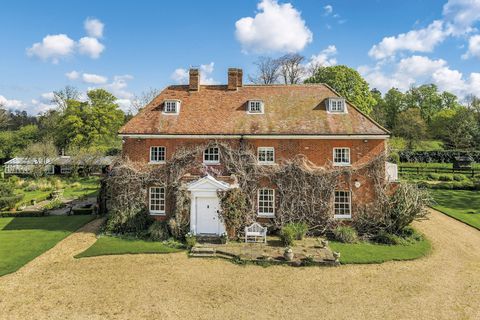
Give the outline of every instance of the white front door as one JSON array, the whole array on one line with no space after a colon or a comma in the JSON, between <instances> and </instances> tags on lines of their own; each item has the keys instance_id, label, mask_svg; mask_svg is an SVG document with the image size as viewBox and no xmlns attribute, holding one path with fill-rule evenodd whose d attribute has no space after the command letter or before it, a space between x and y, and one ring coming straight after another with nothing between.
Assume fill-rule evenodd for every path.
<instances>
[{"instance_id":1,"label":"white front door","mask_svg":"<svg viewBox=\"0 0 480 320\"><path fill-rule=\"evenodd\" d=\"M218 197L196 197L196 224L197 222L196 233L199 234L219 234L219 218L218 214L219 206L219 201Z\"/></svg>"}]
</instances>

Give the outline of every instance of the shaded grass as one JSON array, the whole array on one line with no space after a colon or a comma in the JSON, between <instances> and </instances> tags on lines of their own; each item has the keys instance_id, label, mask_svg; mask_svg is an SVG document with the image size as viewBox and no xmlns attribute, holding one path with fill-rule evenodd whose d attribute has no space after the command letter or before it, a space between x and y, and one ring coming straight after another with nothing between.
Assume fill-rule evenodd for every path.
<instances>
[{"instance_id":1,"label":"shaded grass","mask_svg":"<svg viewBox=\"0 0 480 320\"><path fill-rule=\"evenodd\" d=\"M27 263L51 248L74 231L93 219L93 216L49 216L47 217L28 217L6 218L0 218L0 276L14 272Z\"/></svg>"},{"instance_id":2,"label":"shaded grass","mask_svg":"<svg viewBox=\"0 0 480 320\"><path fill-rule=\"evenodd\" d=\"M179 247L173 247L161 242L155 242L151 241L127 239L108 236L102 236L90 247L83 252L75 256L75 258L91 257L96 256L107 255L130 254L160 253L172 253L182 251Z\"/></svg>"},{"instance_id":3,"label":"shaded grass","mask_svg":"<svg viewBox=\"0 0 480 320\"><path fill-rule=\"evenodd\" d=\"M432 207L437 210L460 221L480 230L480 191L456 190L444 190L436 189L430 191L436 203Z\"/></svg>"},{"instance_id":4,"label":"shaded grass","mask_svg":"<svg viewBox=\"0 0 480 320\"><path fill-rule=\"evenodd\" d=\"M332 250L340 253L340 263L345 264L361 264L382 263L388 261L411 260L425 256L431 251L431 244L427 239L423 238L422 240L405 245L386 245L363 242L352 244L342 243L334 241L330 242L329 245Z\"/></svg>"}]
</instances>

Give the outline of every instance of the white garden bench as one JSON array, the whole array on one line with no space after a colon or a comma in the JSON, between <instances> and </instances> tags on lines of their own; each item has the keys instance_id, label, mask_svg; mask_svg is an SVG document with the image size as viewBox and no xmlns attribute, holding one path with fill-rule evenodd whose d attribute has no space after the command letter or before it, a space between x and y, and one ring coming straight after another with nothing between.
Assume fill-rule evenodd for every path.
<instances>
[{"instance_id":1,"label":"white garden bench","mask_svg":"<svg viewBox=\"0 0 480 320\"><path fill-rule=\"evenodd\" d=\"M266 243L267 227L263 227L259 224L256 222L251 225L246 227L245 228L245 242L260 242L258 239L259 237L262 241L261 242Z\"/></svg>"}]
</instances>

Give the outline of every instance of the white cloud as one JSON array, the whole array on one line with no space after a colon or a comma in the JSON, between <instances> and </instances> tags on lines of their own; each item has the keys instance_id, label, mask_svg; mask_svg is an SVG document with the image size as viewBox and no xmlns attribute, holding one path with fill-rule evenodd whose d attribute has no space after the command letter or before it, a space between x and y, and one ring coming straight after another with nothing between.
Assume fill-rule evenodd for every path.
<instances>
[{"instance_id":1,"label":"white cloud","mask_svg":"<svg viewBox=\"0 0 480 320\"><path fill-rule=\"evenodd\" d=\"M133 93L132 93L127 90L126 90L128 86L128 81L132 80L134 76L128 75L115 75L112 82L105 85L104 88L109 91L119 99L132 99L133 97Z\"/></svg>"},{"instance_id":2,"label":"white cloud","mask_svg":"<svg viewBox=\"0 0 480 320\"><path fill-rule=\"evenodd\" d=\"M94 59L98 58L105 48L105 46L99 42L96 38L90 37L84 37L79 40L78 45L79 49L79 53L82 54L86 55Z\"/></svg>"},{"instance_id":3,"label":"white cloud","mask_svg":"<svg viewBox=\"0 0 480 320\"><path fill-rule=\"evenodd\" d=\"M54 98L54 93L52 92L46 92L48 93L43 93L41 94L41 98L45 100L46 101L52 101Z\"/></svg>"},{"instance_id":4,"label":"white cloud","mask_svg":"<svg viewBox=\"0 0 480 320\"><path fill-rule=\"evenodd\" d=\"M383 59L393 57L398 51L423 52L432 52L436 45L440 43L449 35L449 31L445 29L442 21L436 20L424 29L412 30L406 33L403 33L396 36L386 37L379 43L373 46L370 50L368 55L376 59Z\"/></svg>"},{"instance_id":5,"label":"white cloud","mask_svg":"<svg viewBox=\"0 0 480 320\"><path fill-rule=\"evenodd\" d=\"M462 56L463 59L467 59L471 57L475 57L480 58L480 35L475 35L469 38L468 51L463 55Z\"/></svg>"},{"instance_id":6,"label":"white cloud","mask_svg":"<svg viewBox=\"0 0 480 320\"><path fill-rule=\"evenodd\" d=\"M75 45L75 41L71 39L65 34L58 34L56 35L48 35L43 38L42 42L34 43L31 47L27 49L27 54L30 56L36 56L43 60L51 60L54 64L58 63L60 59L64 58L74 53Z\"/></svg>"},{"instance_id":7,"label":"white cloud","mask_svg":"<svg viewBox=\"0 0 480 320\"><path fill-rule=\"evenodd\" d=\"M182 84L183 84L187 83L189 78L189 71L183 68L178 68L174 70L174 71L171 75L171 79L177 83Z\"/></svg>"},{"instance_id":8,"label":"white cloud","mask_svg":"<svg viewBox=\"0 0 480 320\"><path fill-rule=\"evenodd\" d=\"M445 18L452 30L453 34L457 35L461 35L472 31L475 23L480 20L480 0L450 0L443 6L443 14Z\"/></svg>"},{"instance_id":9,"label":"white cloud","mask_svg":"<svg viewBox=\"0 0 480 320\"><path fill-rule=\"evenodd\" d=\"M23 101L12 99L8 99L2 95L0 95L0 106L2 106L8 109L22 109L25 105Z\"/></svg>"},{"instance_id":10,"label":"white cloud","mask_svg":"<svg viewBox=\"0 0 480 320\"><path fill-rule=\"evenodd\" d=\"M214 80L211 76L214 70L214 62L207 64L203 64L199 66L200 76L200 84L211 85L218 84L218 81ZM189 79L189 70L182 68L176 68L171 75L171 79L177 83L184 84L188 83Z\"/></svg>"},{"instance_id":11,"label":"white cloud","mask_svg":"<svg viewBox=\"0 0 480 320\"><path fill-rule=\"evenodd\" d=\"M308 44L312 41L313 37L312 33L305 24L300 12L289 3L280 4L275 0L261 0L257 6L259 12L253 17L244 17L235 22L235 32L237 40L241 43L244 52L264 53L275 52L286 52L291 53L301 51Z\"/></svg>"},{"instance_id":12,"label":"white cloud","mask_svg":"<svg viewBox=\"0 0 480 320\"><path fill-rule=\"evenodd\" d=\"M309 65L314 66L331 66L337 64L337 61L335 57L334 57L337 53L337 48L333 45L329 45L326 49L322 50L319 54L315 55L312 55L308 64L307 63L307 68Z\"/></svg>"},{"instance_id":13,"label":"white cloud","mask_svg":"<svg viewBox=\"0 0 480 320\"><path fill-rule=\"evenodd\" d=\"M101 38L103 35L104 24L99 20L97 19L87 18L84 23L84 27L86 31L88 36L96 38Z\"/></svg>"},{"instance_id":14,"label":"white cloud","mask_svg":"<svg viewBox=\"0 0 480 320\"><path fill-rule=\"evenodd\" d=\"M50 61L56 65L60 60L77 53L89 56L90 58L94 59L98 58L105 49L105 46L97 39L103 36L103 23L97 19L87 19L84 24L85 29L87 32L88 36L82 38L77 42L72 39L66 34L48 35L43 38L41 42L34 43L31 47L26 49L27 55L30 56L35 56L45 61Z\"/></svg>"},{"instance_id":15,"label":"white cloud","mask_svg":"<svg viewBox=\"0 0 480 320\"><path fill-rule=\"evenodd\" d=\"M480 94L480 73L471 73L466 77L459 71L450 68L445 60L439 59L435 60L422 56L412 56L400 60L393 68L392 72L385 71L382 64L377 64L374 68L363 66L357 69L365 78L369 82L370 86L378 89L384 92L388 90L393 86L403 91L408 90L410 86L428 83L435 83L439 88L439 90L452 92L462 98L471 93L478 95Z\"/></svg>"},{"instance_id":16,"label":"white cloud","mask_svg":"<svg viewBox=\"0 0 480 320\"><path fill-rule=\"evenodd\" d=\"M323 7L325 15L329 15L333 12L333 8L332 5L326 5Z\"/></svg>"},{"instance_id":17,"label":"white cloud","mask_svg":"<svg viewBox=\"0 0 480 320\"><path fill-rule=\"evenodd\" d=\"M66 73L65 74L66 77L70 80L74 80L78 79L80 75L78 71L73 70L73 71Z\"/></svg>"},{"instance_id":18,"label":"white cloud","mask_svg":"<svg viewBox=\"0 0 480 320\"><path fill-rule=\"evenodd\" d=\"M116 102L119 106L124 112L130 112L131 110L132 105L132 101L129 99L117 99Z\"/></svg>"},{"instance_id":19,"label":"white cloud","mask_svg":"<svg viewBox=\"0 0 480 320\"><path fill-rule=\"evenodd\" d=\"M83 73L82 76L83 83L84 82L90 84L95 84L99 85L100 84L106 84L108 79L105 77L100 75L94 74Z\"/></svg>"}]
</instances>

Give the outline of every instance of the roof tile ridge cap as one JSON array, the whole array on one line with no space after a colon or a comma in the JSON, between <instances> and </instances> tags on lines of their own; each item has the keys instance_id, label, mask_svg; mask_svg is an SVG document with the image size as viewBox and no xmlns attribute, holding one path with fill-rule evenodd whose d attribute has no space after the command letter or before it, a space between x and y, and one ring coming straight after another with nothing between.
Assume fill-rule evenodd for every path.
<instances>
[{"instance_id":1,"label":"roof tile ridge cap","mask_svg":"<svg viewBox=\"0 0 480 320\"><path fill-rule=\"evenodd\" d=\"M324 85L331 91L339 97L341 97L343 98L357 111L368 120L371 122L386 133L386 134L390 135L392 133L387 129L385 128L374 120L369 116L359 109L357 106L347 99L339 94L338 92L329 85L325 83Z\"/></svg>"}]
</instances>

